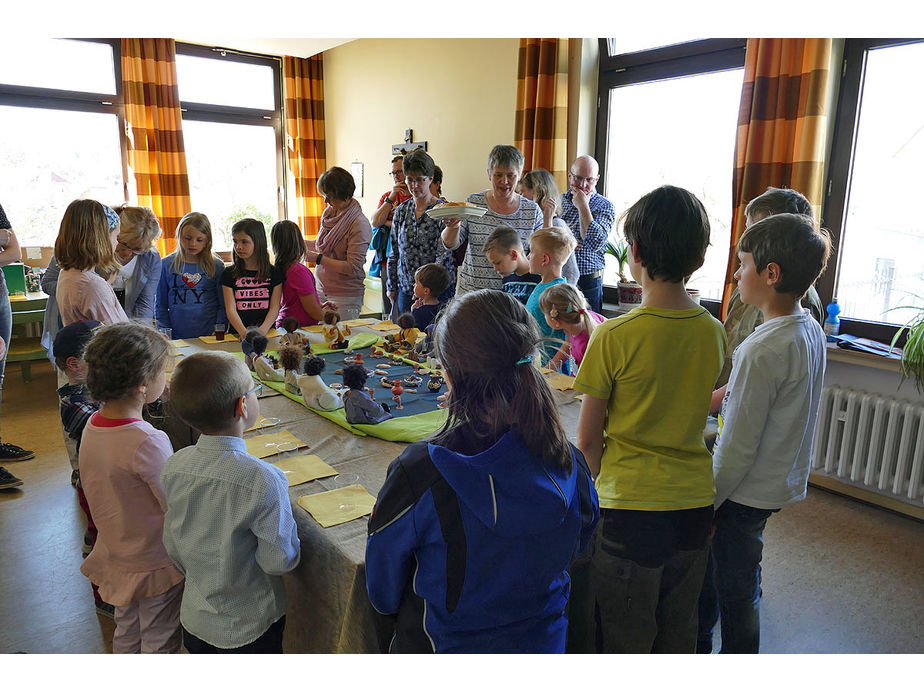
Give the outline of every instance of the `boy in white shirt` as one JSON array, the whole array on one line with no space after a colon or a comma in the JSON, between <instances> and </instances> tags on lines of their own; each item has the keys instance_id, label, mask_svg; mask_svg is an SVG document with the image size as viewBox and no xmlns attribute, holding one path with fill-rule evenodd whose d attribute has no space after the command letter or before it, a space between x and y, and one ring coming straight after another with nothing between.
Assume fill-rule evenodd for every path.
<instances>
[{"instance_id":1,"label":"boy in white shirt","mask_svg":"<svg viewBox=\"0 0 924 693\"><path fill-rule=\"evenodd\" d=\"M766 320L735 350L732 369L719 418L719 431L713 461L716 490L715 533L712 542L721 620L723 653L758 653L759 643L760 568L764 528L771 513L805 498L816 419L825 368L825 337L816 320L801 308L800 300L824 269L830 252L830 240L825 229L816 229L811 217L789 213L770 216L747 228L738 245L740 266L735 275L742 302L759 307Z\"/></svg>"}]
</instances>

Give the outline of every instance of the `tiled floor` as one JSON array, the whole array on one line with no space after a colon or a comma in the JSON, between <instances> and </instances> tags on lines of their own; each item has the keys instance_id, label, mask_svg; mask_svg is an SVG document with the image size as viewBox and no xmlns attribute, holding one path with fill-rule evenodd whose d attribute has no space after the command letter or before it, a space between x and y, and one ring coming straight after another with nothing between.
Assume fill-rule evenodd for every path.
<instances>
[{"instance_id":1,"label":"tiled floor","mask_svg":"<svg viewBox=\"0 0 924 693\"><path fill-rule=\"evenodd\" d=\"M924 524L822 491L810 489L808 500L772 516L765 536L762 653L924 653L924 577ZM0 493L0 652L67 653L104 653L110 650L113 622L96 614L88 581L79 572L84 524L69 478L70 469L61 438L53 371L47 363L33 366L33 383L24 386L17 365L9 365L3 396L2 439L37 451L36 459L4 465L26 483L18 490Z\"/></svg>"}]
</instances>

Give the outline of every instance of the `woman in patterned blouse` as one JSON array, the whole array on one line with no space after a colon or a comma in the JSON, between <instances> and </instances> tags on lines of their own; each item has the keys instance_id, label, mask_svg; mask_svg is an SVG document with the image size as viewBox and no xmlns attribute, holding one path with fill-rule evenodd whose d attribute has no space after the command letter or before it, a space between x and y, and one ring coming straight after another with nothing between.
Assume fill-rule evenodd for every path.
<instances>
[{"instance_id":1,"label":"woman in patterned blouse","mask_svg":"<svg viewBox=\"0 0 924 693\"><path fill-rule=\"evenodd\" d=\"M449 271L450 277L455 278L451 252L441 242L442 223L430 217L427 212L442 201L432 193L430 187L434 173L434 163L431 157L421 149L416 149L405 155L402 162L405 180L413 197L398 206L394 213L392 228L392 241L387 263L387 289L389 298L397 307L398 314L409 312L414 301L415 272L419 267L431 263L441 264ZM453 280L449 287L439 298L442 302L455 294L455 288Z\"/></svg>"}]
</instances>

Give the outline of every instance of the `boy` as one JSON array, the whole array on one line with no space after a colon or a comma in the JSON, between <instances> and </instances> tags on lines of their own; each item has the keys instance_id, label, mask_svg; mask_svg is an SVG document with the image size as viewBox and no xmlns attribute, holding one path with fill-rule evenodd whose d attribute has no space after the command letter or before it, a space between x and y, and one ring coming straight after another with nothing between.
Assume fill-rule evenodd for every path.
<instances>
[{"instance_id":1,"label":"boy","mask_svg":"<svg viewBox=\"0 0 924 693\"><path fill-rule=\"evenodd\" d=\"M195 446L186 447L168 458L161 476L168 507L164 524L164 545L170 557L187 578L180 612L184 644L190 653L238 652L257 653L281 653L285 618L285 591L281 575L295 568L300 558L300 544L288 494L288 484L282 471L248 454L242 435L259 417L258 390L242 360L223 352L199 352L186 357L177 365L171 383L171 398L179 417L202 432Z\"/></svg>"},{"instance_id":2,"label":"boy","mask_svg":"<svg viewBox=\"0 0 924 693\"><path fill-rule=\"evenodd\" d=\"M529 272L529 262L518 232L510 227L500 226L494 229L486 241L484 247L485 256L495 269L503 278L503 290L512 295L518 300L525 305L535 286L541 282L541 276Z\"/></svg>"},{"instance_id":3,"label":"boy","mask_svg":"<svg viewBox=\"0 0 924 693\"><path fill-rule=\"evenodd\" d=\"M715 532L712 543L721 618L723 653L758 653L759 644L760 566L764 528L771 513L805 498L815 426L826 362L825 337L817 321L803 310L800 301L824 269L831 249L827 232L816 229L811 217L789 213L772 215L748 227L739 242L738 255L741 264L735 275L742 303L758 307L765 319L734 353L732 370L724 398L713 462L716 490Z\"/></svg>"},{"instance_id":4,"label":"boy","mask_svg":"<svg viewBox=\"0 0 924 693\"><path fill-rule=\"evenodd\" d=\"M540 275L540 283L535 286L526 303L527 310L537 320L542 337L561 341L556 344L543 344L541 348L544 364L552 359L556 354L561 343L565 341L567 336L563 330L554 330L547 322L539 303L539 298L544 291L553 285L566 282L562 275L562 267L573 252L577 242L569 230L556 227L537 229L530 237L530 248L528 259L530 272Z\"/></svg>"},{"instance_id":5,"label":"boy","mask_svg":"<svg viewBox=\"0 0 924 693\"><path fill-rule=\"evenodd\" d=\"M429 325L434 323L437 314L442 306L438 298L449 286L451 279L448 270L441 265L434 263L428 263L417 269L415 273L414 297L415 301L412 306L411 312L414 318L416 326L422 331Z\"/></svg>"},{"instance_id":6,"label":"boy","mask_svg":"<svg viewBox=\"0 0 924 693\"><path fill-rule=\"evenodd\" d=\"M602 639L596 646L604 652L637 653L652 652L693 653L696 645L697 603L706 563L706 543L712 524L714 491L711 459L703 436L712 390L724 357L725 334L721 324L687 295L683 280L703 264L710 233L709 219L700 201L687 190L665 185L640 198L625 214L624 231L629 247L629 269L643 290L642 306L595 327L575 382L575 388L585 394L578 423L578 445L595 475L602 518L590 571Z\"/></svg>"}]
</instances>

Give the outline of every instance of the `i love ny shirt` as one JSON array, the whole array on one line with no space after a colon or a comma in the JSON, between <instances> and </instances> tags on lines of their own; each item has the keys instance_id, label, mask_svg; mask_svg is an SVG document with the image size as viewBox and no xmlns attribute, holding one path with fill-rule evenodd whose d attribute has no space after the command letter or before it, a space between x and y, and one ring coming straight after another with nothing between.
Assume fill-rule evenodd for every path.
<instances>
[{"instance_id":1,"label":"i love ny shirt","mask_svg":"<svg viewBox=\"0 0 924 693\"><path fill-rule=\"evenodd\" d=\"M183 263L182 272L177 272L174 266L175 253L163 258L155 311L159 328L172 328L174 339L192 338L211 334L216 324L226 324L223 292L220 281L225 265L218 256L213 256L215 271L210 277L203 267L195 263Z\"/></svg>"},{"instance_id":2,"label":"i love ny shirt","mask_svg":"<svg viewBox=\"0 0 924 693\"><path fill-rule=\"evenodd\" d=\"M232 289L237 312L242 322L245 327L260 326L265 319L269 309L271 293L274 287L283 283L284 277L275 266L271 266L271 271L269 277L258 279L256 270L244 270L239 277L235 277L234 266L230 265L222 273L221 284Z\"/></svg>"}]
</instances>

